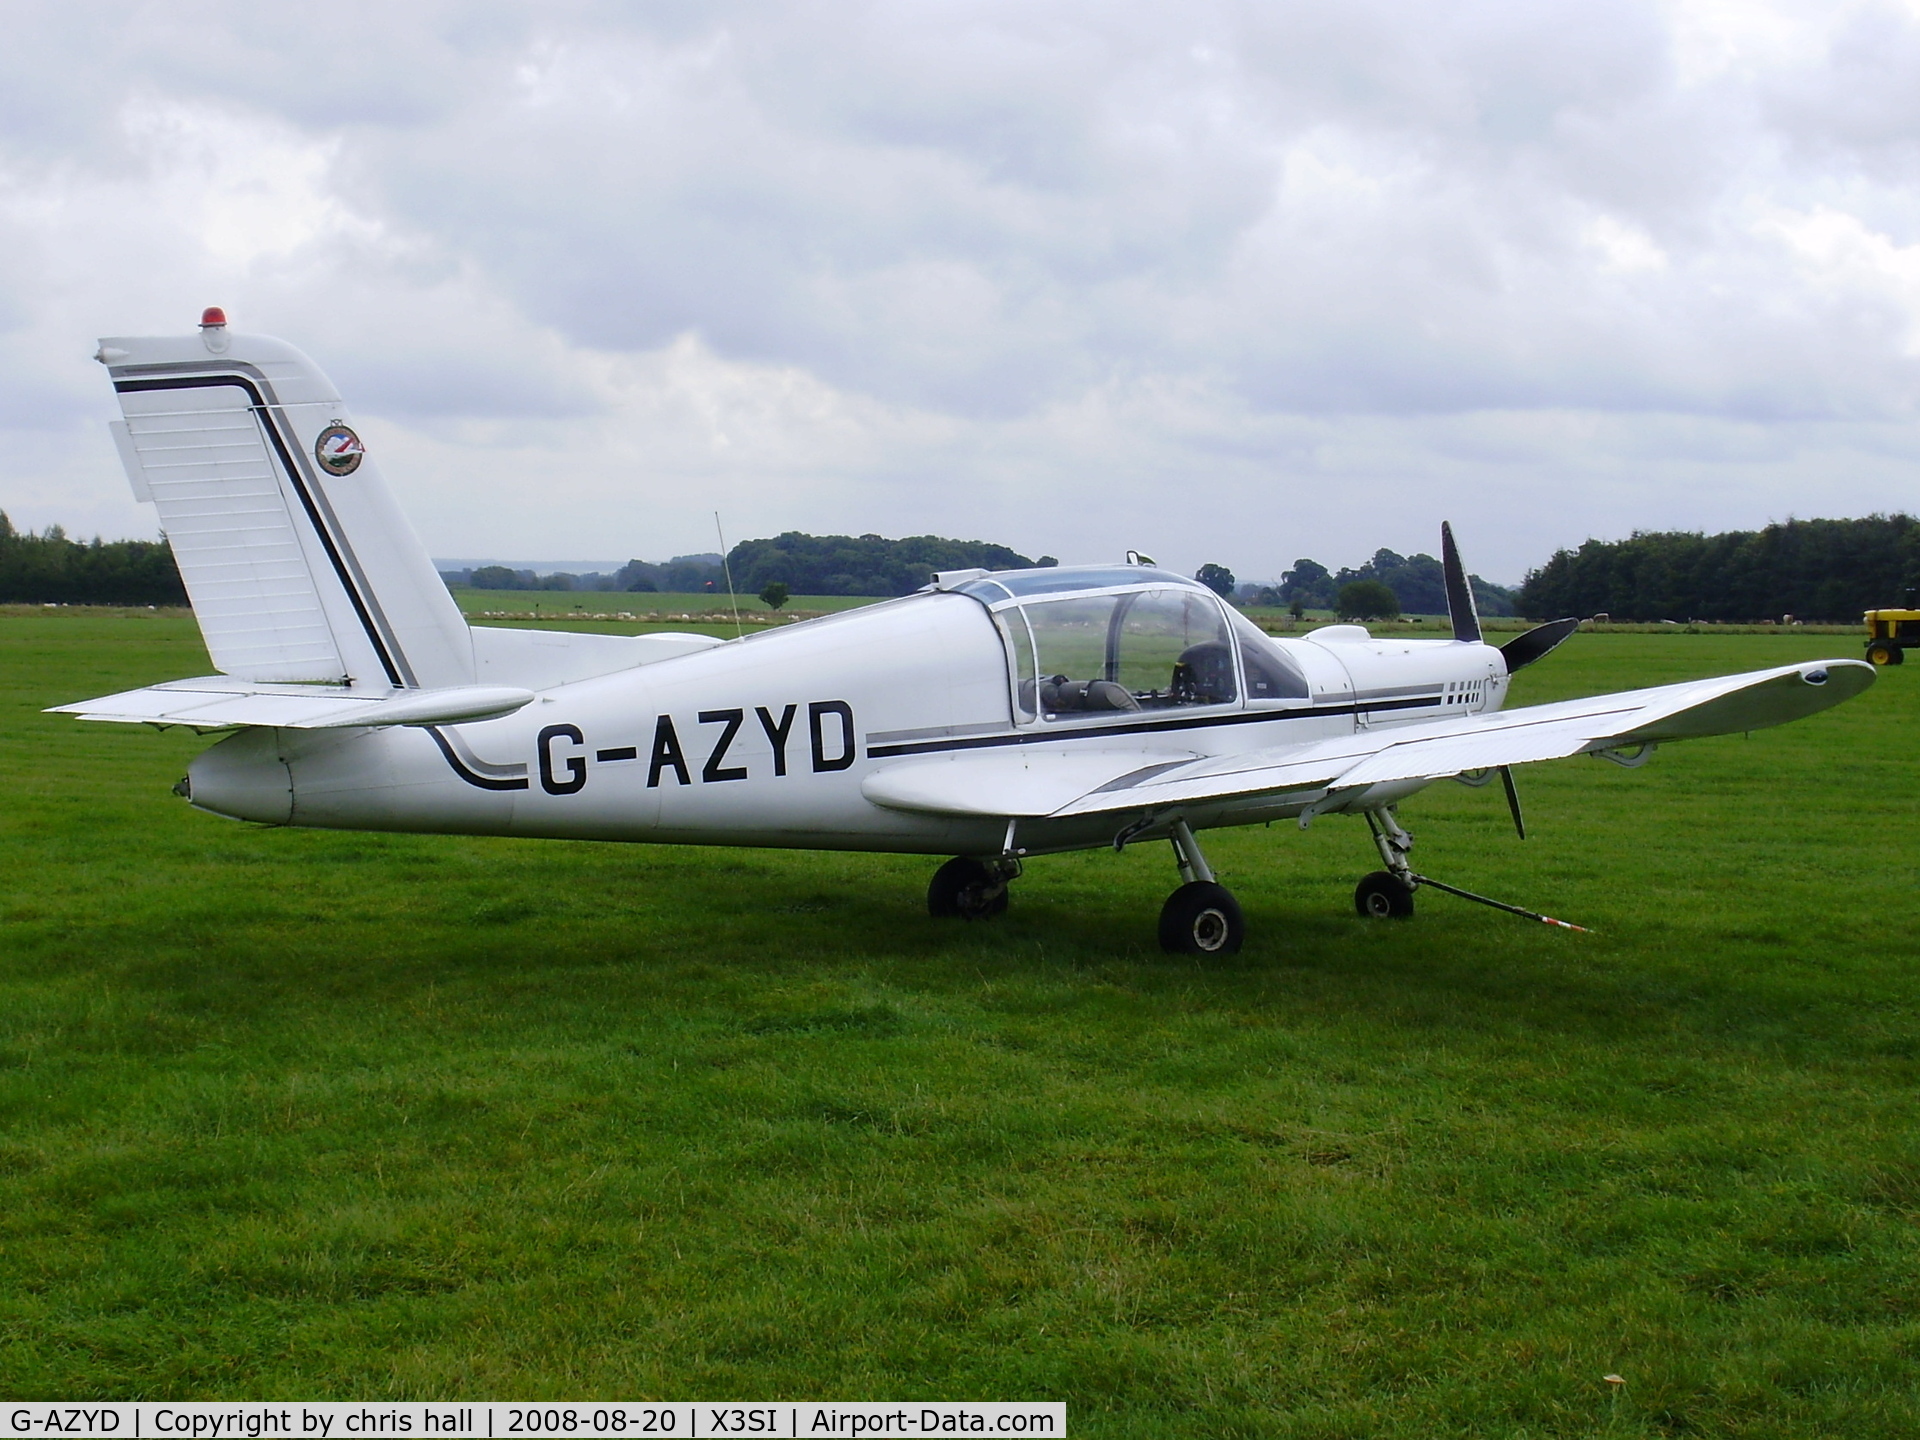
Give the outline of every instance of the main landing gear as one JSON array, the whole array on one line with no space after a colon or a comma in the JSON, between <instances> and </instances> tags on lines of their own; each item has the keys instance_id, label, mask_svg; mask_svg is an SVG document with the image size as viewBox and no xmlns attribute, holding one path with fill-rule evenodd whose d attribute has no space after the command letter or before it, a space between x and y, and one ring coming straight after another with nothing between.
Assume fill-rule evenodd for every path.
<instances>
[{"instance_id":1,"label":"main landing gear","mask_svg":"<svg viewBox=\"0 0 1920 1440\"><path fill-rule=\"evenodd\" d=\"M1237 953L1244 941L1245 927L1241 910L1229 889L1217 883L1186 821L1175 821L1169 835L1183 883L1166 901L1159 918L1158 935L1160 946L1171 953L1211 956Z\"/></svg>"},{"instance_id":2,"label":"main landing gear","mask_svg":"<svg viewBox=\"0 0 1920 1440\"><path fill-rule=\"evenodd\" d=\"M1167 900L1159 917L1158 936L1162 948L1173 953L1209 956L1235 954L1244 942L1245 926L1240 907L1231 892L1217 882L1187 823L1176 820L1168 832L1183 883ZM959 857L948 861L935 872L928 889L928 911L933 918L987 919L1007 910L1007 884L1021 873L1020 861L1011 854L987 858ZM1124 833L1115 846L1123 846L1131 835Z\"/></svg>"},{"instance_id":3,"label":"main landing gear","mask_svg":"<svg viewBox=\"0 0 1920 1440\"><path fill-rule=\"evenodd\" d=\"M985 860L968 857L959 857L948 861L935 872L928 889L928 911L933 918L986 919L1003 913L1008 907L1008 883L1022 872L1019 861L1012 857L995 857Z\"/></svg>"}]
</instances>

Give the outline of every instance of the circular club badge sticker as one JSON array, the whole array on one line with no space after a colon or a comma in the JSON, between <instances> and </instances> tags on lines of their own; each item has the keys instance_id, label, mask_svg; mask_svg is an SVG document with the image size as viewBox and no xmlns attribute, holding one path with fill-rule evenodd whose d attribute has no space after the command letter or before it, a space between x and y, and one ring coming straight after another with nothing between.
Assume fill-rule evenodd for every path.
<instances>
[{"instance_id":1,"label":"circular club badge sticker","mask_svg":"<svg viewBox=\"0 0 1920 1440\"><path fill-rule=\"evenodd\" d=\"M352 473L360 464L364 454L364 447L355 432L345 425L336 423L323 430L315 442L314 453L319 464L330 474L342 476Z\"/></svg>"}]
</instances>

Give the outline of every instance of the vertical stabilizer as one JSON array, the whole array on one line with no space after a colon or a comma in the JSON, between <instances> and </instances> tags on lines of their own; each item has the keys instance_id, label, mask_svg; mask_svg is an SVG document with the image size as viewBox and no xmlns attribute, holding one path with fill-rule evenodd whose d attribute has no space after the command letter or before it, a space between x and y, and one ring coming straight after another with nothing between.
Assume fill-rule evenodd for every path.
<instances>
[{"instance_id":1,"label":"vertical stabilizer","mask_svg":"<svg viewBox=\"0 0 1920 1440\"><path fill-rule=\"evenodd\" d=\"M1449 522L1442 522L1443 571L1446 596L1455 640L1481 642L1482 634L1470 583L1464 570Z\"/></svg>"},{"instance_id":2,"label":"vertical stabilizer","mask_svg":"<svg viewBox=\"0 0 1920 1440\"><path fill-rule=\"evenodd\" d=\"M96 357L108 365L124 418L112 428L137 499L155 503L214 664L221 672L256 681L345 681L373 692L473 683L471 632L404 516L395 504L332 384L305 355L276 339L230 334L212 310L199 336L105 339Z\"/></svg>"}]
</instances>

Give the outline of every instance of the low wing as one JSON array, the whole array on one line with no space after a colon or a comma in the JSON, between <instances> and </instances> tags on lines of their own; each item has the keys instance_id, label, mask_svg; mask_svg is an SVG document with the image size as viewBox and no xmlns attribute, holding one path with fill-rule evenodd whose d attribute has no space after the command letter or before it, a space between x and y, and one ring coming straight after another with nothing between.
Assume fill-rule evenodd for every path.
<instances>
[{"instance_id":1,"label":"low wing","mask_svg":"<svg viewBox=\"0 0 1920 1440\"><path fill-rule=\"evenodd\" d=\"M534 698L531 690L502 686L467 686L401 691L380 699L339 686L255 683L220 676L178 681L50 708L52 713L70 713L86 720L185 726L202 731L241 727L304 729L452 724L494 718L515 712Z\"/></svg>"},{"instance_id":2,"label":"low wing","mask_svg":"<svg viewBox=\"0 0 1920 1440\"><path fill-rule=\"evenodd\" d=\"M1488 714L1437 720L1224 756L1186 759L1170 752L1145 750L976 752L886 768L869 777L862 790L875 804L939 814L1061 818L1306 792L1358 791L1380 783L1445 777L1468 771L1667 741L1762 729L1817 713L1858 694L1875 680L1872 667L1858 660L1830 660Z\"/></svg>"}]
</instances>

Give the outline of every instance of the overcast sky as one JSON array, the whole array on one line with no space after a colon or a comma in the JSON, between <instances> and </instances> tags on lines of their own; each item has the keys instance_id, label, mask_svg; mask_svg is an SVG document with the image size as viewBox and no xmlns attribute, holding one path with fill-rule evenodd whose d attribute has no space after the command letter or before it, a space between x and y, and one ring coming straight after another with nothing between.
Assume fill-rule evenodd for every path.
<instances>
[{"instance_id":1,"label":"overcast sky","mask_svg":"<svg viewBox=\"0 0 1920 1440\"><path fill-rule=\"evenodd\" d=\"M132 503L104 426L118 411L91 352L99 335L187 332L205 304L305 349L336 379L429 549L441 556L652 558L712 548L716 507L732 540L792 529L979 537L1083 562L1138 548L1189 571L1209 560L1267 579L1301 556L1354 565L1378 547L1431 551L1450 517L1473 569L1512 582L1558 547L1646 528L1721 529L1920 505L1920 4L1633 3L1082 3L588 4L10 4L0 68L0 500L17 524L115 536L156 534L151 510Z\"/></svg>"}]
</instances>

